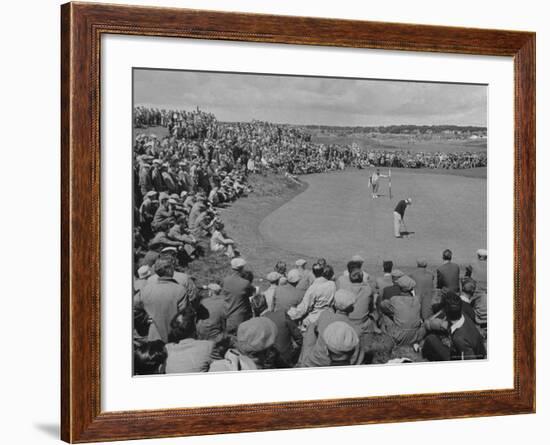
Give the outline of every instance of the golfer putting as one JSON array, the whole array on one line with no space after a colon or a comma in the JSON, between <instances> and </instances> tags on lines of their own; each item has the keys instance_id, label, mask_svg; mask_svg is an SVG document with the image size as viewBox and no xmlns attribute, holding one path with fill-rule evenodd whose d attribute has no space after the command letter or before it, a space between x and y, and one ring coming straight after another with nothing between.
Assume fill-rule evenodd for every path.
<instances>
[{"instance_id":1,"label":"golfer putting","mask_svg":"<svg viewBox=\"0 0 550 445\"><path fill-rule=\"evenodd\" d=\"M396 206L393 213L394 219L394 236L397 238L402 238L404 233L408 235L410 233L407 228L404 221L404 217L406 209L408 206L412 205L412 198L407 198L407 199L399 201Z\"/></svg>"}]
</instances>

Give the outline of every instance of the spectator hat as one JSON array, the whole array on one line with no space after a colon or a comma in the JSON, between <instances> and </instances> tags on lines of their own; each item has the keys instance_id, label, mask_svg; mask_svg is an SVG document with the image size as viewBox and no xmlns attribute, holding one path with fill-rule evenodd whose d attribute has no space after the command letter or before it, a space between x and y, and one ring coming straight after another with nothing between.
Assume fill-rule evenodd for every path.
<instances>
[{"instance_id":1,"label":"spectator hat","mask_svg":"<svg viewBox=\"0 0 550 445\"><path fill-rule=\"evenodd\" d=\"M487 257L488 252L487 251L486 249L478 249L476 252L477 256L480 257Z\"/></svg>"},{"instance_id":2,"label":"spectator hat","mask_svg":"<svg viewBox=\"0 0 550 445\"><path fill-rule=\"evenodd\" d=\"M351 292L347 290L343 289L339 289L334 296L334 307L338 310L345 311L351 308L355 304L356 300L355 295Z\"/></svg>"},{"instance_id":3,"label":"spectator hat","mask_svg":"<svg viewBox=\"0 0 550 445\"><path fill-rule=\"evenodd\" d=\"M209 283L207 286L208 289L212 291L217 292L221 291L221 286L219 284L215 283Z\"/></svg>"},{"instance_id":4,"label":"spectator hat","mask_svg":"<svg viewBox=\"0 0 550 445\"><path fill-rule=\"evenodd\" d=\"M359 343L359 339L357 334L353 328L348 323L341 321L335 321L325 328L323 332L322 337L330 351L334 353L344 353L352 351Z\"/></svg>"},{"instance_id":5,"label":"spectator hat","mask_svg":"<svg viewBox=\"0 0 550 445\"><path fill-rule=\"evenodd\" d=\"M398 269L394 269L391 273L392 278L395 280L396 280L405 275L402 271Z\"/></svg>"},{"instance_id":6,"label":"spectator hat","mask_svg":"<svg viewBox=\"0 0 550 445\"><path fill-rule=\"evenodd\" d=\"M177 252L177 248L172 246L167 246L169 247L164 247L161 251L161 253L175 253Z\"/></svg>"},{"instance_id":7,"label":"spectator hat","mask_svg":"<svg viewBox=\"0 0 550 445\"><path fill-rule=\"evenodd\" d=\"M356 262L364 263L365 261L363 257L359 255L353 255L351 259L351 261Z\"/></svg>"},{"instance_id":8,"label":"spectator hat","mask_svg":"<svg viewBox=\"0 0 550 445\"><path fill-rule=\"evenodd\" d=\"M302 259L298 259L298 261L297 259L295 263L296 265L296 266L300 267L304 266L307 262L306 260Z\"/></svg>"},{"instance_id":9,"label":"spectator hat","mask_svg":"<svg viewBox=\"0 0 550 445\"><path fill-rule=\"evenodd\" d=\"M281 276L282 275L277 272L273 271L269 273L268 273L266 278L270 283L274 283L278 281L281 277Z\"/></svg>"},{"instance_id":10,"label":"spectator hat","mask_svg":"<svg viewBox=\"0 0 550 445\"><path fill-rule=\"evenodd\" d=\"M138 270L138 278L141 279L145 279L152 275L152 271L150 267L147 265L142 265Z\"/></svg>"},{"instance_id":11,"label":"spectator hat","mask_svg":"<svg viewBox=\"0 0 550 445\"><path fill-rule=\"evenodd\" d=\"M247 263L246 262L243 258L239 257L235 258L234 257L231 261L231 268L235 270L237 270L244 267Z\"/></svg>"},{"instance_id":12,"label":"spectator hat","mask_svg":"<svg viewBox=\"0 0 550 445\"><path fill-rule=\"evenodd\" d=\"M157 192L155 191L150 191L145 194L145 197L149 197L150 198L156 196Z\"/></svg>"},{"instance_id":13,"label":"spectator hat","mask_svg":"<svg viewBox=\"0 0 550 445\"><path fill-rule=\"evenodd\" d=\"M277 327L273 321L265 317L255 317L240 324L237 331L237 339L239 350L246 354L252 352L259 352L268 348L274 344L278 332Z\"/></svg>"},{"instance_id":14,"label":"spectator hat","mask_svg":"<svg viewBox=\"0 0 550 445\"><path fill-rule=\"evenodd\" d=\"M417 266L420 267L427 267L427 260L425 258L421 257L419 258L417 258Z\"/></svg>"},{"instance_id":15,"label":"spectator hat","mask_svg":"<svg viewBox=\"0 0 550 445\"><path fill-rule=\"evenodd\" d=\"M296 269L291 269L287 274L287 281L293 284L299 282L301 278L301 273Z\"/></svg>"}]
</instances>

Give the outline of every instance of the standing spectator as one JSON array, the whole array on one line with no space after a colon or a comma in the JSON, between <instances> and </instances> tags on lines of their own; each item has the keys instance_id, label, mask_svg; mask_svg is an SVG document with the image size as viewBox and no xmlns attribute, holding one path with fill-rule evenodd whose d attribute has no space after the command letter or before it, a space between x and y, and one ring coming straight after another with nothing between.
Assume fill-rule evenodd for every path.
<instances>
[{"instance_id":1,"label":"standing spectator","mask_svg":"<svg viewBox=\"0 0 550 445\"><path fill-rule=\"evenodd\" d=\"M427 260L423 258L417 258L417 268L410 276L416 283L415 291L419 297L421 302L421 316L424 321L433 315L432 302L434 287L434 276L431 272L427 270Z\"/></svg>"},{"instance_id":2,"label":"standing spectator","mask_svg":"<svg viewBox=\"0 0 550 445\"><path fill-rule=\"evenodd\" d=\"M205 298L201 299L198 311L198 319L196 324L197 338L203 340L210 340L217 341L222 337L225 329L225 304L220 285L216 283L210 283L207 287L208 294Z\"/></svg>"},{"instance_id":3,"label":"standing spectator","mask_svg":"<svg viewBox=\"0 0 550 445\"><path fill-rule=\"evenodd\" d=\"M270 283L268 288L264 291L263 295L266 301L268 311L274 311L274 295L279 283L281 276L278 272L274 271L268 273L266 277L267 281Z\"/></svg>"},{"instance_id":4,"label":"standing spectator","mask_svg":"<svg viewBox=\"0 0 550 445\"><path fill-rule=\"evenodd\" d=\"M437 288L440 289L446 288L456 293L460 293L460 269L458 265L452 262L452 253L450 249L445 249L442 254L443 264L437 268Z\"/></svg>"},{"instance_id":5,"label":"standing spectator","mask_svg":"<svg viewBox=\"0 0 550 445\"><path fill-rule=\"evenodd\" d=\"M375 281L376 285L375 294L375 298L378 299L383 293L385 287L393 285L392 275L391 275L393 268L393 262L390 260L383 260L383 271L384 273L382 277L377 277Z\"/></svg>"},{"instance_id":6,"label":"standing spectator","mask_svg":"<svg viewBox=\"0 0 550 445\"><path fill-rule=\"evenodd\" d=\"M241 323L253 317L249 299L253 295L254 289L249 281L243 277L246 261L239 257L231 260L232 274L225 278L223 282L223 290L225 294L226 330L227 334L234 334Z\"/></svg>"},{"instance_id":7,"label":"standing spectator","mask_svg":"<svg viewBox=\"0 0 550 445\"><path fill-rule=\"evenodd\" d=\"M155 268L158 280L149 283L142 289L140 298L144 308L152 320L149 330L148 339L153 340L159 339L166 343L171 329L170 324L177 314L186 307L188 303L186 290L174 280L173 276L174 272L173 262L168 258L158 258Z\"/></svg>"},{"instance_id":8,"label":"standing spectator","mask_svg":"<svg viewBox=\"0 0 550 445\"><path fill-rule=\"evenodd\" d=\"M300 282L297 284L298 289L305 291L309 288L315 279L315 277L312 271L306 268L307 261L303 259L298 259L295 263L298 271L300 272L301 276Z\"/></svg>"}]
</instances>

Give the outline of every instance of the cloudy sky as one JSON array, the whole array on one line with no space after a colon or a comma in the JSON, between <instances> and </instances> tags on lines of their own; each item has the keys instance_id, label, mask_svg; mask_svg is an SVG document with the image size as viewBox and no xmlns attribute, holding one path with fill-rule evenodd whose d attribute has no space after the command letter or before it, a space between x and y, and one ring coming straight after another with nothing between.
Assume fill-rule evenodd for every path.
<instances>
[{"instance_id":1,"label":"cloudy sky","mask_svg":"<svg viewBox=\"0 0 550 445\"><path fill-rule=\"evenodd\" d=\"M406 124L430 125L443 124L486 126L487 98L487 86L415 82L303 77L176 71L135 69L134 74L134 104L171 109L189 109L197 107L213 113L222 121L248 121L256 119L280 123L364 126L375 125Z\"/></svg>"}]
</instances>

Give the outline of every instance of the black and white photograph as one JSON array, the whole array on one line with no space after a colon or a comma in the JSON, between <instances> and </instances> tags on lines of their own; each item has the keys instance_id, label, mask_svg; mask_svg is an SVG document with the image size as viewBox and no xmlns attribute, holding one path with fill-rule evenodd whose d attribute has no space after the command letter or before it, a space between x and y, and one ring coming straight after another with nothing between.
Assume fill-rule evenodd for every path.
<instances>
[{"instance_id":1,"label":"black and white photograph","mask_svg":"<svg viewBox=\"0 0 550 445\"><path fill-rule=\"evenodd\" d=\"M134 376L344 366L398 364L460 360L487 360L488 333L487 291L487 85L421 81L133 68L132 170L133 174L133 372Z\"/></svg>"}]
</instances>

